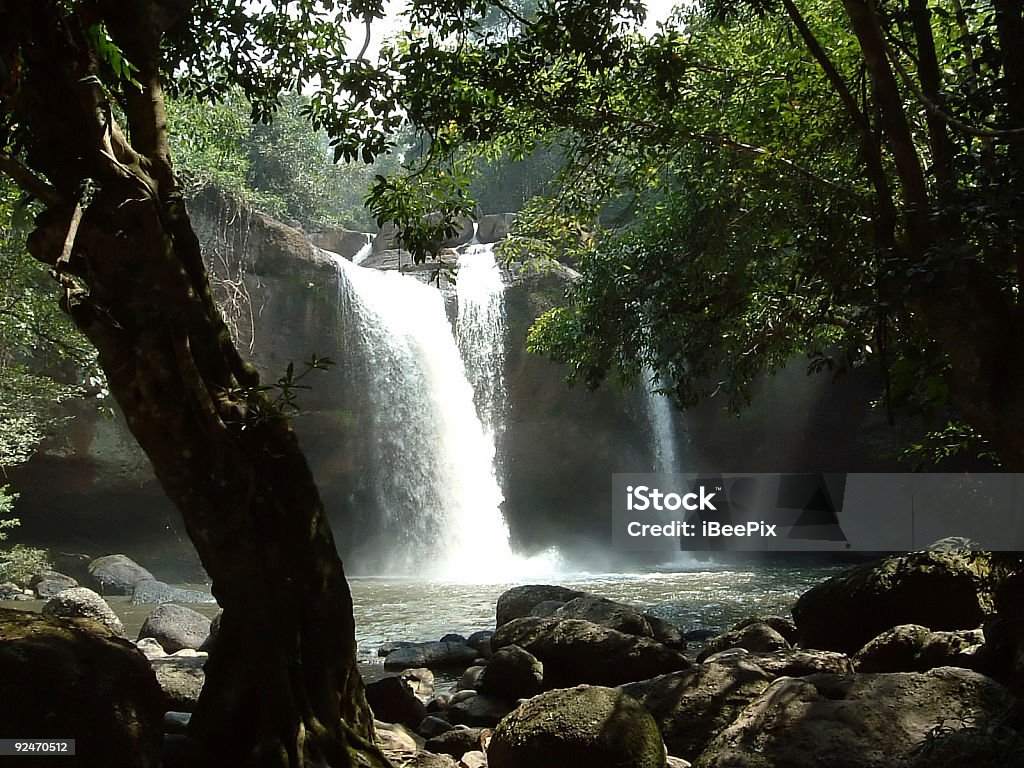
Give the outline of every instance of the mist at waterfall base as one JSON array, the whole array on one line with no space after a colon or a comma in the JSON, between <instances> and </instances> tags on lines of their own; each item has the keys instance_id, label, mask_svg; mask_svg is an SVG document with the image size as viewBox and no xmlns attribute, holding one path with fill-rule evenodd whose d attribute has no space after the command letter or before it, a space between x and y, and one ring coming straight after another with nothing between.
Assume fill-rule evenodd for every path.
<instances>
[{"instance_id":1,"label":"mist at waterfall base","mask_svg":"<svg viewBox=\"0 0 1024 768\"><path fill-rule=\"evenodd\" d=\"M400 272L368 269L342 259L337 259L342 323L351 341L351 359L372 392L373 410L367 426L373 453L354 503L358 515L377 521L376 531L357 546L354 573L396 576L424 576L454 580L508 581L513 578L555 576L563 567L555 550L526 558L513 553L501 507L504 499L499 480L496 444L502 427L504 334L501 273L488 246L478 246L465 252L458 261L456 324L453 330L441 291Z\"/></svg>"}]
</instances>

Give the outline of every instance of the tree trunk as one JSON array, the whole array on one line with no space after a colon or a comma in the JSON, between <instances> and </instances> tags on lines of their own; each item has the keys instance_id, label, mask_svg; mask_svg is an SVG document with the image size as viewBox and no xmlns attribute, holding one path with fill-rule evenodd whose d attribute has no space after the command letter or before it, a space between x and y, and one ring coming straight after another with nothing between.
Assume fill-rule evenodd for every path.
<instances>
[{"instance_id":1,"label":"tree trunk","mask_svg":"<svg viewBox=\"0 0 1024 768\"><path fill-rule=\"evenodd\" d=\"M206 683L190 728L205 750L208 765L297 766L388 766L373 740L372 720L357 667L351 595L314 482L293 431L261 388L256 372L241 359L213 299L201 253L171 171L157 61L161 24L174 21L160 0L112 3L107 25L114 40L130 40L142 90L124 102L131 141L120 131L97 75L101 64L86 37L88 3L72 15L58 0L0 0L0 56L20 59L16 97L5 97L3 107L27 127L28 186L47 204L28 243L33 256L52 266L64 289L63 306L96 346L112 392L168 496L179 508L224 612L216 647L208 663Z\"/></svg>"},{"instance_id":2,"label":"tree trunk","mask_svg":"<svg viewBox=\"0 0 1024 768\"><path fill-rule=\"evenodd\" d=\"M983 258L969 258L973 245L965 240L961 227L950 224L949 217L932 216L951 195L952 152L946 126L930 119L928 123L935 164L947 164L936 172L939 190L934 197L925 180L922 159L915 144L898 82L888 59L887 46L874 0L844 0L844 5L867 66L880 116L880 125L892 153L902 195L904 274L898 276L904 287L904 297L911 314L940 345L950 364L950 401L964 419L991 442L1008 470L1024 471L1024 393L1019 384L1024 376L1024 359L1019 350L1024 337L1024 318L1011 295L1002 287L998 273L986 265ZM937 99L939 70L924 4L913 2L923 91Z\"/></svg>"}]
</instances>

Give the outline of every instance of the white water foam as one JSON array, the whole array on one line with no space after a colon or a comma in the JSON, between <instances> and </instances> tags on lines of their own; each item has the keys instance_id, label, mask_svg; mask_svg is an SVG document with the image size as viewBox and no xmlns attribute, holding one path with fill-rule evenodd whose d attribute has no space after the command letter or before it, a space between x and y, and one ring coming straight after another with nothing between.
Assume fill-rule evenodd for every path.
<instances>
[{"instance_id":1,"label":"white water foam","mask_svg":"<svg viewBox=\"0 0 1024 768\"><path fill-rule=\"evenodd\" d=\"M494 429L486 429L478 415L472 386L449 323L440 291L399 272L368 269L338 259L339 287L345 332L354 335L372 401L368 423L374 448L373 466L366 468L365 479L381 513L382 540L388 544L383 566L387 573L424 576L462 581L477 581L550 575L560 568L556 557L549 553L533 558L517 557L510 548L508 529L501 512L503 497L495 472ZM478 337L469 307L467 300L466 338ZM478 376L492 382L496 379L489 373ZM472 267L466 284L475 283ZM488 365L489 354L478 355Z\"/></svg>"}]
</instances>

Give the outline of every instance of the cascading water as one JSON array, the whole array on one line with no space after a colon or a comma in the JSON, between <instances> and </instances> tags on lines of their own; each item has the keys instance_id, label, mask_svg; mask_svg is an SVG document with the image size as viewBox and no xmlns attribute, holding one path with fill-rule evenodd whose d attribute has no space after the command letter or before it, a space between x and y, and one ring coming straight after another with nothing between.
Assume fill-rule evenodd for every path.
<instances>
[{"instance_id":1,"label":"cascading water","mask_svg":"<svg viewBox=\"0 0 1024 768\"><path fill-rule=\"evenodd\" d=\"M363 380L371 401L365 426L374 451L370 465L365 468L364 495L373 500L380 522L384 572L482 581L515 579L529 563L549 571L545 565L514 556L510 548L508 529L501 512L503 497L495 472L494 425L498 424L498 408L483 394L479 400L492 423L486 429L474 403L474 394L439 290L398 272L369 269L338 259L340 301L345 331L354 341L353 357L361 361ZM500 388L500 365L494 374L494 350L487 350L484 338L500 326L500 287L494 300L493 272L476 264L460 269L463 340L470 357L474 378L494 391Z\"/></svg>"},{"instance_id":2,"label":"cascading water","mask_svg":"<svg viewBox=\"0 0 1024 768\"><path fill-rule=\"evenodd\" d=\"M652 369L646 368L643 373L647 393L646 404L652 436L654 458L656 462L655 471L663 473L673 473L682 471L677 458L677 435L674 416L674 407L668 397L656 391L658 385L658 376Z\"/></svg>"},{"instance_id":3,"label":"cascading water","mask_svg":"<svg viewBox=\"0 0 1024 768\"><path fill-rule=\"evenodd\" d=\"M505 403L504 369L505 327L503 300L504 287L501 272L494 258L493 245L473 245L459 256L456 289L458 312L456 323L456 338L474 394L474 402L479 416L494 445L499 444L502 430L502 413Z\"/></svg>"}]
</instances>

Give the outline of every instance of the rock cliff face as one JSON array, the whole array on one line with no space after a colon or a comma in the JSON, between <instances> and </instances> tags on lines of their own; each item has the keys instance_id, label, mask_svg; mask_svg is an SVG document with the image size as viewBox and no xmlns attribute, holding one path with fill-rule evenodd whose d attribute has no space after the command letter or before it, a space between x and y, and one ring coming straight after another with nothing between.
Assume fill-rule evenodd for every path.
<instances>
[{"instance_id":1,"label":"rock cliff face","mask_svg":"<svg viewBox=\"0 0 1024 768\"><path fill-rule=\"evenodd\" d=\"M360 252L364 267L398 269L402 253L386 248L387 231L376 236L343 230L307 234L262 215L227 208L221 200L200 200L194 219L206 251L213 281L243 349L248 349L266 383L274 383L292 361L298 366L312 355L331 358L338 364L326 374L310 376L311 389L300 393L295 426L311 464L349 570L355 575L373 568L360 562L356 545L372 533L374 521L360 497L360 481L372 454L365 426L372 417L373 391L351 374L349 329L340 326L337 272L328 249L349 260ZM537 315L562 301L574 272L558 265L547 273L520 271L507 276L505 374L507 388L504 429L498 448L505 501L503 509L516 548L530 552L556 544L566 554L590 557L590 565L616 566L615 560L593 560L610 542L611 473L622 471L655 471L655 458L645 392L567 388L562 367L525 352L525 335ZM12 486L23 495L19 505L23 540L94 555L123 550L143 559L167 578L199 575L198 564L177 513L164 498L144 458L119 418L97 418L95 404L78 404L76 418L27 465L11 473ZM847 462L854 423L830 424L824 435L814 410L864 415L872 389L847 390L845 404L824 410L816 386L813 409L792 397L793 381L781 387L790 394L744 419L725 422L712 406L687 417L688 435L684 435L682 417L675 415L681 441L690 443L685 466L696 466L701 454L692 448L706 443L714 471L759 471L836 468L819 464L833 454ZM480 240L505 236L512 215L488 216L477 225ZM407 254L401 267L426 282L437 269L437 263L410 267ZM785 413L784 399L799 416L772 423L771 414ZM761 457L786 457L786 466L765 466ZM440 282L454 318L451 289L442 273ZM781 451L778 436L800 449ZM455 253L442 249L441 260L451 262Z\"/></svg>"}]
</instances>

